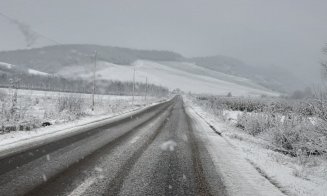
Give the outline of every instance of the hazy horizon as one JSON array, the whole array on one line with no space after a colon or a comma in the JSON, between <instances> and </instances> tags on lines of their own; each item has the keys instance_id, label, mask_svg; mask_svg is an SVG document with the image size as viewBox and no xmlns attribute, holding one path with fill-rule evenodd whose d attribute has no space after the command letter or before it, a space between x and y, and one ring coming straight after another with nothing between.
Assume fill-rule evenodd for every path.
<instances>
[{"instance_id":1,"label":"hazy horizon","mask_svg":"<svg viewBox=\"0 0 327 196\"><path fill-rule=\"evenodd\" d=\"M8 20L0 15L0 24L6 24L0 39L1 43L0 50L7 50L27 48L27 41L31 47L61 43L88 43L142 49L168 50L177 52L187 57L221 55L235 57L253 66L277 66L292 72L300 77L310 77L310 81L315 82L319 72L319 64L322 59L321 49L327 41L327 12L325 12L327 1L322 0L310 1L301 0L297 1L285 1L281 0L273 1L248 0L238 1L222 0L218 1L214 0L196 1L185 0L177 1L145 0L133 1L129 0L119 1L109 1L101 0L89 1L85 0L55 1L33 0L0 0L0 11L27 26L11 22L10 26ZM29 30L38 32L43 36L38 36L28 35ZM26 40L18 30L19 28L25 35L30 36L30 40Z\"/></svg>"}]
</instances>

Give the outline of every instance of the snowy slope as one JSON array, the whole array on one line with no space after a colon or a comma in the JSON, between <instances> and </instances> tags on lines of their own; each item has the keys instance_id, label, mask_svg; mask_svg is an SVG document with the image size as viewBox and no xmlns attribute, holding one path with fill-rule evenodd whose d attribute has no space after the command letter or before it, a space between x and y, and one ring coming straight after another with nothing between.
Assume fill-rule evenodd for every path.
<instances>
[{"instance_id":1,"label":"snowy slope","mask_svg":"<svg viewBox=\"0 0 327 196\"><path fill-rule=\"evenodd\" d=\"M33 69L27 69L27 70L19 66L11 64L4 62L0 62L0 70L1 70L6 73L10 72L19 73L24 73L34 75L38 75L47 76L50 74L43 72Z\"/></svg>"},{"instance_id":2,"label":"snowy slope","mask_svg":"<svg viewBox=\"0 0 327 196\"><path fill-rule=\"evenodd\" d=\"M0 68L2 68L11 69L14 65L7 63L3 62L0 62Z\"/></svg>"},{"instance_id":3,"label":"snowy slope","mask_svg":"<svg viewBox=\"0 0 327 196\"><path fill-rule=\"evenodd\" d=\"M33 69L28 69L28 73L30 74L37 75L41 75L46 76L50 74L43 72Z\"/></svg>"},{"instance_id":4,"label":"snowy slope","mask_svg":"<svg viewBox=\"0 0 327 196\"><path fill-rule=\"evenodd\" d=\"M253 95L260 95L264 94L271 95L278 95L278 94L256 84L247 79L241 77L229 75L198 66L194 64L177 62L156 62L139 60L134 63L134 66L125 66L104 62L98 62L97 70L97 77L103 79L126 81L131 81L133 77L133 69L136 68L136 81L145 82L145 78L148 78L149 82L167 87L172 90L172 89L179 88L185 92L202 93L225 95L230 92L234 95L242 96ZM82 66L66 67L59 71L58 74L71 77L77 76L87 78L91 78L93 68L91 64Z\"/></svg>"}]
</instances>

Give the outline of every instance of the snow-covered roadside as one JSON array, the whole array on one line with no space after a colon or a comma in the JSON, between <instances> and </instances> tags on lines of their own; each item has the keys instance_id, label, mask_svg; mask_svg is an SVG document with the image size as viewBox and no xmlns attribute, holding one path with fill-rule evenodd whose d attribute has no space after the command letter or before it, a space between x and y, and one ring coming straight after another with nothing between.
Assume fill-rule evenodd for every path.
<instances>
[{"instance_id":1,"label":"snow-covered roadside","mask_svg":"<svg viewBox=\"0 0 327 196\"><path fill-rule=\"evenodd\" d=\"M84 117L101 115L113 113L128 109L131 109L133 96L103 95L95 95L95 103L94 110L91 110L92 102L92 95L88 94L76 93L54 92L48 91L26 90L22 89L17 90L0 88L0 133L6 133L17 130L29 130L33 128L37 128L41 126L43 122L49 122L52 124L60 124L69 121L77 120ZM148 96L146 102L144 96L134 96L134 105L139 106L150 103L160 100L156 97Z\"/></svg>"},{"instance_id":2,"label":"snow-covered roadside","mask_svg":"<svg viewBox=\"0 0 327 196\"><path fill-rule=\"evenodd\" d=\"M126 108L118 112L107 114L97 115L85 117L78 120L52 125L54 126L44 127L40 128L29 131L19 131L11 132L6 134L0 135L0 156L3 156L12 152L22 150L28 148L60 138L66 137L77 132L87 130L104 125L135 114L161 102L167 101L167 99L159 100L155 102L146 105Z\"/></svg>"},{"instance_id":3,"label":"snow-covered roadside","mask_svg":"<svg viewBox=\"0 0 327 196\"><path fill-rule=\"evenodd\" d=\"M188 103L186 103L188 107L186 111L192 119L194 123L197 136L201 138L207 144L206 147L211 156L214 164L217 169L217 172L221 174L221 177L226 187L227 191L230 195L241 196L247 195L251 196L258 195L283 195L281 191L279 190L266 179L258 173L254 167L248 162L246 160L239 151L234 148L225 139L214 132L208 125L196 112Z\"/></svg>"},{"instance_id":4,"label":"snow-covered roadside","mask_svg":"<svg viewBox=\"0 0 327 196\"><path fill-rule=\"evenodd\" d=\"M286 195L327 195L327 161L320 158L313 157L305 167L301 162L300 158L293 158L271 150L267 141L253 137L243 132L226 122L200 107L186 97L185 101L189 109L190 113L194 118L198 118L199 130L203 130L202 136L209 138L209 143L208 147L215 156L220 158L217 164L222 171L234 167L234 171L225 173L228 179L231 187L241 190L243 186L242 184L238 187L234 187L243 175L233 176L235 170L246 175L250 174L250 176L244 178L250 182L255 182L254 187L262 185L255 180L260 178L258 175L270 182L270 184L276 187ZM225 119L232 122L239 112L225 112ZM248 173L241 170L248 170L248 167L239 167L244 164L252 167L251 171L255 171L258 176L253 176L252 172ZM209 128L208 124L214 127L223 136L219 136ZM266 192L260 195L274 195ZM240 195L245 195L240 192ZM245 185L245 191L247 190Z\"/></svg>"}]
</instances>

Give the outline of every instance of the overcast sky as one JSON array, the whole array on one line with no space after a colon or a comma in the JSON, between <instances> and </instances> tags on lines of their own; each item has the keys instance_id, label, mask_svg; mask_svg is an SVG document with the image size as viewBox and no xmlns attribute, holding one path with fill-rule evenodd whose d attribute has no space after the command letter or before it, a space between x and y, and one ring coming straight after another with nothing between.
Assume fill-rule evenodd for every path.
<instances>
[{"instance_id":1,"label":"overcast sky","mask_svg":"<svg viewBox=\"0 0 327 196\"><path fill-rule=\"evenodd\" d=\"M235 57L253 65L274 65L297 70L318 70L319 64L322 57L321 49L327 41L327 0L0 0L0 12L4 13L31 26L35 30L62 43L89 43L147 49L159 49L172 50L187 56L203 56L219 54ZM25 47L18 33L0 27L0 50L7 50ZM0 15L0 25L3 19Z\"/></svg>"}]
</instances>

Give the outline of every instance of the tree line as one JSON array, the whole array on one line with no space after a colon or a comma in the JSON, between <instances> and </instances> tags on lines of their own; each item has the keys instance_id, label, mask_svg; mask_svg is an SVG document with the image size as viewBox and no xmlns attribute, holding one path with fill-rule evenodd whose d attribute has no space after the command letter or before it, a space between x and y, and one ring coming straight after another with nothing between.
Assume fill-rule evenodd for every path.
<instances>
[{"instance_id":1,"label":"tree line","mask_svg":"<svg viewBox=\"0 0 327 196\"><path fill-rule=\"evenodd\" d=\"M34 75L22 73L17 73L13 74L9 73L0 73L0 87L8 88L29 89L33 90L54 91L64 92L83 93L89 94L93 92L93 82L88 80L82 79L69 79L64 77L51 75L43 76L45 75ZM96 88L95 90L96 94L113 95L132 95L133 89L133 82L126 82L110 80L96 80ZM168 94L169 90L162 86L152 84L148 84L136 82L135 85L135 95L145 95L146 92L150 96L164 96Z\"/></svg>"}]
</instances>

